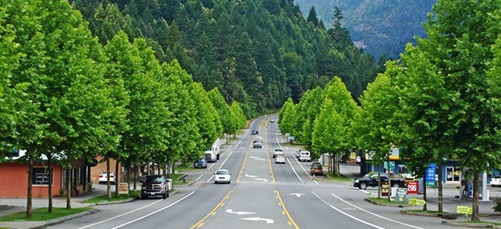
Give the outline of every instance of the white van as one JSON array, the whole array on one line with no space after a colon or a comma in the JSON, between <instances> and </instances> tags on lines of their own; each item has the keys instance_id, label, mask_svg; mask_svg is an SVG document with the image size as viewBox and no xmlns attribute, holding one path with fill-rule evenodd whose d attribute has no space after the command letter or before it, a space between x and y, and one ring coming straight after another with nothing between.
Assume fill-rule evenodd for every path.
<instances>
[{"instance_id":1,"label":"white van","mask_svg":"<svg viewBox=\"0 0 501 229\"><path fill-rule=\"evenodd\" d=\"M307 162L311 161L311 155L309 151L305 151L303 149L300 153L299 151L298 160L301 161L309 161Z\"/></svg>"}]
</instances>

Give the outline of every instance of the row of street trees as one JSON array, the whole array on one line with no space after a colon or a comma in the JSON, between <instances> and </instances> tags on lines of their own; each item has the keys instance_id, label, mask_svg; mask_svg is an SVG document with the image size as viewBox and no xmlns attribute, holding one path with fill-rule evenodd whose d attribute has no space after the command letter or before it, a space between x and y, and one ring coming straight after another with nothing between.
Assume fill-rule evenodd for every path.
<instances>
[{"instance_id":1,"label":"row of street trees","mask_svg":"<svg viewBox=\"0 0 501 229\"><path fill-rule=\"evenodd\" d=\"M208 92L174 61L170 63L160 63L144 39L136 39L131 43L126 34L121 31L103 47L91 34L80 13L72 9L67 1L57 0L52 1L36 0L27 2L23 0L1 1L0 16L0 99L3 103L0 107L0 163L9 157L13 149L26 149L26 161L31 165L45 155L48 159L49 173L52 158L61 158L59 162L69 170L72 160L83 159L90 161L98 155L103 155L105 159L114 158L128 168L132 165L142 165L151 162L161 165L168 165L180 160L190 161L200 157L205 149L224 133L233 134L247 123L242 110L236 102L229 106L217 89ZM31 217L31 177L28 178L28 190L27 218ZM67 193L71 193L70 176L66 176ZM52 193L49 187L49 212L52 211ZM70 194L68 196L67 208L71 208Z\"/></svg>"},{"instance_id":2,"label":"row of street trees","mask_svg":"<svg viewBox=\"0 0 501 229\"><path fill-rule=\"evenodd\" d=\"M340 153L351 148L355 148L374 151L373 162L379 164L388 158L391 146L402 149L400 155L405 164L419 177L423 177L429 164L434 163L440 166L446 160L460 160L462 168L467 168L473 182L472 220L479 220L478 202L480 174L501 168L500 102L501 64L501 16L499 0L487 1L463 0L439 0L433 8L425 27L429 38L417 38L418 46L408 45L400 60L387 62L386 71L370 84L360 99L361 108L353 107L344 96L344 90L338 90L336 98L332 100L333 81L323 90L319 88L305 93L299 103L295 105L290 101L286 102L280 112L280 127L283 132L293 133L311 149L322 152ZM443 212L441 186L439 186L439 211ZM439 171L439 185L442 179Z\"/></svg>"}]
</instances>

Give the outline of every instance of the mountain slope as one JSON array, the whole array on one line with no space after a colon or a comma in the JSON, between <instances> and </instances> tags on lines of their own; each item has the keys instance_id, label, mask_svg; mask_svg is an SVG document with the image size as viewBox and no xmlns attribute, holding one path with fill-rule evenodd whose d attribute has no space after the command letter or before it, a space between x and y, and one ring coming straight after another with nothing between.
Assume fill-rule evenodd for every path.
<instances>
[{"instance_id":1,"label":"mountain slope","mask_svg":"<svg viewBox=\"0 0 501 229\"><path fill-rule=\"evenodd\" d=\"M417 1L401 0L296 0L306 18L312 6L314 6L318 16L325 24L329 28L332 24L332 20L334 8L338 5L344 15L343 26L349 30L352 39L357 46L363 48L368 53L375 56L376 59L384 53L389 57L396 58L404 49L406 43L413 42L415 36L426 36L421 23L427 20L427 16L436 0L421 0Z\"/></svg>"}]
</instances>

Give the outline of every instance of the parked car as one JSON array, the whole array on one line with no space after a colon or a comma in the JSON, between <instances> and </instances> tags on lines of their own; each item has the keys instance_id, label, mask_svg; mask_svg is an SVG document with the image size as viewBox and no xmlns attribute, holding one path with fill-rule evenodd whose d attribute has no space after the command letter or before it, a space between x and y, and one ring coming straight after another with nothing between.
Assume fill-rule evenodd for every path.
<instances>
[{"instance_id":1,"label":"parked car","mask_svg":"<svg viewBox=\"0 0 501 229\"><path fill-rule=\"evenodd\" d=\"M160 196L164 199L165 199L170 196L169 195L172 185L171 185L169 180L168 180L162 175L148 175L141 180L142 185L141 190L141 199L145 199L149 197L150 196Z\"/></svg>"},{"instance_id":2,"label":"parked car","mask_svg":"<svg viewBox=\"0 0 501 229\"><path fill-rule=\"evenodd\" d=\"M318 162L313 162L310 167L310 174L313 175L324 175L323 169L322 165Z\"/></svg>"},{"instance_id":3,"label":"parked car","mask_svg":"<svg viewBox=\"0 0 501 229\"><path fill-rule=\"evenodd\" d=\"M309 151L302 150L299 154L298 160L301 161L309 161L307 162L311 161L311 155Z\"/></svg>"},{"instance_id":4,"label":"parked car","mask_svg":"<svg viewBox=\"0 0 501 229\"><path fill-rule=\"evenodd\" d=\"M275 163L278 164L284 164L286 163L286 159L284 155L277 155L275 158Z\"/></svg>"},{"instance_id":5,"label":"parked car","mask_svg":"<svg viewBox=\"0 0 501 229\"><path fill-rule=\"evenodd\" d=\"M107 177L107 172L102 172L99 176L99 184L104 184L108 182ZM115 184L116 180L115 176L113 172L110 172L110 179L109 179L111 184Z\"/></svg>"},{"instance_id":6,"label":"parked car","mask_svg":"<svg viewBox=\"0 0 501 229\"><path fill-rule=\"evenodd\" d=\"M199 159L194 162L194 168L207 168L207 162L204 156L203 158Z\"/></svg>"},{"instance_id":7,"label":"parked car","mask_svg":"<svg viewBox=\"0 0 501 229\"><path fill-rule=\"evenodd\" d=\"M227 169L218 169L214 174L214 182L215 184L220 183L225 183L230 184L231 182L231 175Z\"/></svg>"},{"instance_id":8,"label":"parked car","mask_svg":"<svg viewBox=\"0 0 501 229\"><path fill-rule=\"evenodd\" d=\"M353 183L354 187L358 187L360 189L364 189L364 190L368 187L377 187L379 182L378 175L377 173L369 173L360 178L356 178ZM396 177L396 176L390 178L391 186L394 187L406 187L406 179L401 177ZM388 177L386 173L381 173L381 183L383 184L388 182Z\"/></svg>"},{"instance_id":9,"label":"parked car","mask_svg":"<svg viewBox=\"0 0 501 229\"><path fill-rule=\"evenodd\" d=\"M256 135L260 132L259 131L254 129L251 131L251 135Z\"/></svg>"},{"instance_id":10,"label":"parked car","mask_svg":"<svg viewBox=\"0 0 501 229\"><path fill-rule=\"evenodd\" d=\"M275 148L273 154L273 158L276 158L277 155L284 155L283 149L281 148Z\"/></svg>"},{"instance_id":11,"label":"parked car","mask_svg":"<svg viewBox=\"0 0 501 229\"><path fill-rule=\"evenodd\" d=\"M256 140L254 141L253 142L253 148L262 148L263 147L263 143L260 141Z\"/></svg>"},{"instance_id":12,"label":"parked car","mask_svg":"<svg viewBox=\"0 0 501 229\"><path fill-rule=\"evenodd\" d=\"M501 175L495 175L497 176L492 177L490 183L490 184L492 187L501 186Z\"/></svg>"}]
</instances>

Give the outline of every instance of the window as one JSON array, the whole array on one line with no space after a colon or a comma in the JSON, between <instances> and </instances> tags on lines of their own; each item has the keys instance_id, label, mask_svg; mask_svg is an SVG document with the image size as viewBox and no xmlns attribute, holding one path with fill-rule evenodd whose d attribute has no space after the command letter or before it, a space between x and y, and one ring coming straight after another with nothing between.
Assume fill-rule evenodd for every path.
<instances>
[{"instance_id":1,"label":"window","mask_svg":"<svg viewBox=\"0 0 501 229\"><path fill-rule=\"evenodd\" d=\"M47 168L40 167L36 168L33 168L32 179L33 177L32 184L37 185L48 185L49 183L49 172Z\"/></svg>"}]
</instances>

